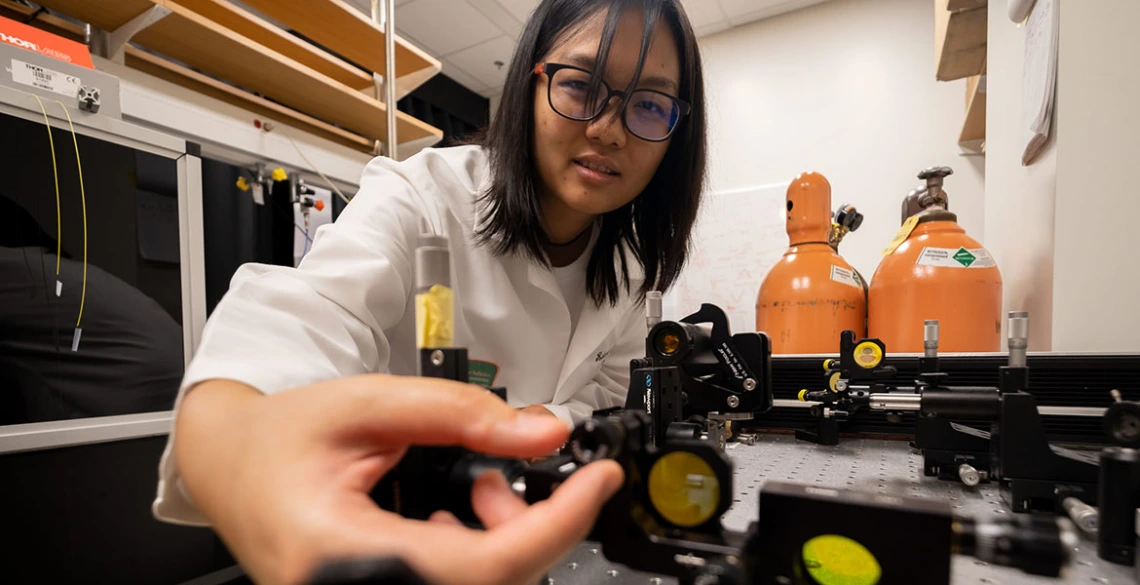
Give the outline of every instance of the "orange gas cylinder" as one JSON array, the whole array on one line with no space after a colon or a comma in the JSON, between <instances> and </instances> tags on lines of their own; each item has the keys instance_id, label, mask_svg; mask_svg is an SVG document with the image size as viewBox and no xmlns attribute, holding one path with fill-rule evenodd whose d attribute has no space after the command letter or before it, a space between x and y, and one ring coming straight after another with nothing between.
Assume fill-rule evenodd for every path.
<instances>
[{"instance_id":1,"label":"orange gas cylinder","mask_svg":"<svg viewBox=\"0 0 1140 585\"><path fill-rule=\"evenodd\" d=\"M903 207L904 216L922 209L905 219L902 229L888 248L872 279L869 289L869 336L882 340L891 352L923 352L923 324L925 320L938 320L940 327L940 350L947 352L994 352L1001 351L1002 279L993 257L958 225L956 215L948 211L948 199L942 187L944 178L953 173L949 167L932 167L919 174L919 178L927 181L927 186L912 191Z\"/></svg>"},{"instance_id":2,"label":"orange gas cylinder","mask_svg":"<svg viewBox=\"0 0 1140 585\"><path fill-rule=\"evenodd\" d=\"M832 224L830 208L830 183L819 173L804 173L794 179L787 191L787 231L791 245L782 258L768 273L760 288L756 306L756 330L767 333L776 354L825 353L833 354L839 351L841 331L852 329L860 339L865 332L866 300L862 283L853 268L831 248L829 241Z\"/></svg>"}]
</instances>

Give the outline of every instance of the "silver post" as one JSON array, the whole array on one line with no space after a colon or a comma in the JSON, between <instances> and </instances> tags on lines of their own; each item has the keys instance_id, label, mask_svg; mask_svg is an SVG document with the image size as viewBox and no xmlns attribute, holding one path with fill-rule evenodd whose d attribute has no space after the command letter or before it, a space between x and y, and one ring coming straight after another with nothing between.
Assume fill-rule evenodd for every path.
<instances>
[{"instance_id":1,"label":"silver post","mask_svg":"<svg viewBox=\"0 0 1140 585\"><path fill-rule=\"evenodd\" d=\"M396 87L396 73L395 60L396 56L395 43L394 8L395 0L385 0L386 7L385 40L385 50L386 64L384 81L385 93L385 103L387 110L387 130L386 153L389 158L397 160L397 149L398 141L396 116L397 110Z\"/></svg>"},{"instance_id":2,"label":"silver post","mask_svg":"<svg viewBox=\"0 0 1140 585\"><path fill-rule=\"evenodd\" d=\"M1067 497L1062 501L1062 505L1067 514L1080 529L1091 535L1095 535L1098 533L1099 515L1098 510L1086 504L1080 500L1074 497Z\"/></svg>"},{"instance_id":3,"label":"silver post","mask_svg":"<svg viewBox=\"0 0 1140 585\"><path fill-rule=\"evenodd\" d=\"M662 293L659 291L649 291L646 295L646 314L647 328L651 329L662 320L663 315L662 300Z\"/></svg>"},{"instance_id":4,"label":"silver post","mask_svg":"<svg viewBox=\"0 0 1140 585\"><path fill-rule=\"evenodd\" d=\"M383 26L383 17L380 2L383 0L371 0L371 18L378 28ZM381 85L382 79L378 73L374 72L373 74L374 88L374 95L375 99L380 100L382 99L382 90Z\"/></svg>"},{"instance_id":5,"label":"silver post","mask_svg":"<svg viewBox=\"0 0 1140 585\"><path fill-rule=\"evenodd\" d=\"M926 320L924 323L924 339L925 357L930 358L934 358L938 356L939 337L939 320Z\"/></svg>"},{"instance_id":6,"label":"silver post","mask_svg":"<svg viewBox=\"0 0 1140 585\"><path fill-rule=\"evenodd\" d=\"M1029 324L1029 316L1027 312L1009 312L1008 317L1008 335L1009 367L1027 367L1027 355Z\"/></svg>"},{"instance_id":7,"label":"silver post","mask_svg":"<svg viewBox=\"0 0 1140 585\"><path fill-rule=\"evenodd\" d=\"M918 394L886 393L875 393L869 395L869 409L879 411L920 411L922 407L922 395Z\"/></svg>"}]
</instances>

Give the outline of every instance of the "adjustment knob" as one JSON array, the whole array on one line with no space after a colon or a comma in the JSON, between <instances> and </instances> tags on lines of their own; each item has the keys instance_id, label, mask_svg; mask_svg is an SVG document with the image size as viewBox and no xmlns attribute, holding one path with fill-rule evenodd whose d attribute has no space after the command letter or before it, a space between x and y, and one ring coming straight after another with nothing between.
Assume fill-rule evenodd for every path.
<instances>
[{"instance_id":1,"label":"adjustment knob","mask_svg":"<svg viewBox=\"0 0 1140 585\"><path fill-rule=\"evenodd\" d=\"M925 180L932 178L943 178L953 174L953 169L947 166L932 166L934 167L929 167L923 170L918 174L918 179Z\"/></svg>"}]
</instances>

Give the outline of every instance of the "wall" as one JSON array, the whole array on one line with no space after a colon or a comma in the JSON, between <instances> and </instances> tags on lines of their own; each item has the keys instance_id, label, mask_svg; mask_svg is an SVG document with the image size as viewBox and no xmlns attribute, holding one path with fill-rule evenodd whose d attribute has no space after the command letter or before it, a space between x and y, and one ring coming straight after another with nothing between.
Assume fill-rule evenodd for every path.
<instances>
[{"instance_id":1,"label":"wall","mask_svg":"<svg viewBox=\"0 0 1140 585\"><path fill-rule=\"evenodd\" d=\"M715 192L786 181L802 171L815 170L831 180L833 207L848 201L866 215L862 228L843 241L842 254L869 279L874 272L882 251L899 227L901 198L919 182L915 175L924 167L947 164L956 170L945 186L964 229L979 239L984 235L983 177L985 163L978 157L960 156L957 141L965 111L965 81L936 83L933 58L933 3L928 0L837 0L736 28L702 39L710 120L711 188Z\"/></svg>"},{"instance_id":2,"label":"wall","mask_svg":"<svg viewBox=\"0 0 1140 585\"><path fill-rule=\"evenodd\" d=\"M498 110L501 101L502 95L501 93L496 95L489 98L489 108L491 119L493 120Z\"/></svg>"},{"instance_id":3,"label":"wall","mask_svg":"<svg viewBox=\"0 0 1140 585\"><path fill-rule=\"evenodd\" d=\"M1135 23L1140 22L1140 3L1133 0L1099 0L1095 2L1062 1L1058 89L1058 104L1065 114L1058 121L1057 203L1055 228L1053 348L1060 351L1140 351L1140 274L1135 263L1136 188L1133 173L1140 150L1140 37L1135 36Z\"/></svg>"},{"instance_id":4,"label":"wall","mask_svg":"<svg viewBox=\"0 0 1140 585\"><path fill-rule=\"evenodd\" d=\"M1008 19L1006 2L991 2L989 6L985 182L985 245L994 255L1003 274L1003 311L1028 311L1030 315L1030 351L1044 351L1052 348L1054 299L1053 277L1055 196L1058 151L1055 140L1050 142L1038 161L1026 168L1020 164L1026 137L1022 100L1022 82L1025 30ZM1054 118L1055 123L1063 113L1056 112Z\"/></svg>"}]
</instances>

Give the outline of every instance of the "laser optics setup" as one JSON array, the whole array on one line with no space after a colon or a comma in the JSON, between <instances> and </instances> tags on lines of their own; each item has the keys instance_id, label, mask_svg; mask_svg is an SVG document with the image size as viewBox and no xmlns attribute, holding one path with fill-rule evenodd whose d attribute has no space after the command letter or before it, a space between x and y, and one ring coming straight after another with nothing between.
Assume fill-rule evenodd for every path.
<instances>
[{"instance_id":1,"label":"laser optics setup","mask_svg":"<svg viewBox=\"0 0 1140 585\"><path fill-rule=\"evenodd\" d=\"M926 349L917 379L907 382L883 362L887 347L878 339L855 340L853 332L844 332L841 356L826 363L827 390L801 392L821 426L797 437L826 445L839 442L832 423L864 410L920 414L912 447L922 452L924 474L958 481L968 490L985 480L1000 484L1015 515L964 514L946 500L769 479L738 468L732 454L759 448L734 423L759 421L773 406L772 355L764 333L731 334L723 311L710 303L680 321L661 321L660 296L647 298L646 358L632 361L630 390L625 407L598 412L574 426L569 442L558 455L532 462L491 457L452 447L414 448L372 494L380 505L410 518L425 519L438 510L448 510L471 527L480 527L470 503L471 485L485 471L501 472L517 494L531 504L543 500L580 467L605 458L621 464L626 481L605 507L588 538L610 564L691 584L862 583L951 583L952 555L974 556L980 566L1007 566L1040 577L1062 577L1079 549L1078 524L1088 537L1100 533L1100 557L1124 565L1134 561L1140 437L1140 405L1117 398L1105 417L1105 431L1116 444L1097 457L1049 444L1028 382L1025 347L1027 314L1010 314L1010 355L995 387L952 386L939 368L937 322L925 322ZM422 375L466 381L466 348L454 347L448 333L452 299L446 278L446 241L436 236L417 252L417 331ZM309 583L424 583L398 559L378 559L328 559ZM726 528L724 518L739 500L737 482L766 480L756 493L758 513L743 530ZM959 422L989 421L989 433ZM505 398L507 389L488 389Z\"/></svg>"}]
</instances>

